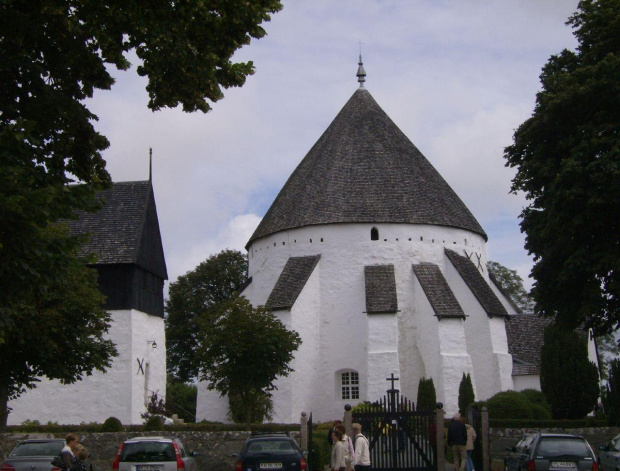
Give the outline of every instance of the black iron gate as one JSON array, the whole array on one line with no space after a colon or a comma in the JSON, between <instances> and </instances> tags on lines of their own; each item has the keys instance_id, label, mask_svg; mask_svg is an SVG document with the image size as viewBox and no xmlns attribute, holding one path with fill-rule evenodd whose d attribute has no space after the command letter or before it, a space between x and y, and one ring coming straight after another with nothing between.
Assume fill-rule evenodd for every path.
<instances>
[{"instance_id":1,"label":"black iron gate","mask_svg":"<svg viewBox=\"0 0 620 471\"><path fill-rule=\"evenodd\" d=\"M320 468L313 462L313 457L315 457L317 453L313 453L313 428L312 411L310 413L307 424L307 448L308 454L307 458L308 464L308 471L313 471Z\"/></svg>"},{"instance_id":2,"label":"black iron gate","mask_svg":"<svg viewBox=\"0 0 620 471\"><path fill-rule=\"evenodd\" d=\"M399 394L399 390L393 388L387 391L387 395L380 400L371 404L358 405L353 413L353 421L361 424L363 434L368 438L371 458L371 469L377 471L400 470L437 471L435 411L415 411L414 404Z\"/></svg>"}]
</instances>

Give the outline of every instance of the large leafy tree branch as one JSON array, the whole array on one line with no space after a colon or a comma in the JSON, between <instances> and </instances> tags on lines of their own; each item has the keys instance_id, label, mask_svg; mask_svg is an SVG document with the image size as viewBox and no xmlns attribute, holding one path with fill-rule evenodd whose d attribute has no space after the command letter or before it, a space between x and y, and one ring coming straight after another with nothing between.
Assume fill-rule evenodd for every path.
<instances>
[{"instance_id":1,"label":"large leafy tree branch","mask_svg":"<svg viewBox=\"0 0 620 471\"><path fill-rule=\"evenodd\" d=\"M176 381L190 382L198 376L198 361L195 356L196 350L201 340L199 332L199 321L212 322L216 320L221 305L238 295L247 279L248 262L246 255L236 250L227 249L209 257L194 269L170 284L168 298L166 302L166 314L165 323L167 347L167 367L169 375Z\"/></svg>"},{"instance_id":2,"label":"large leafy tree branch","mask_svg":"<svg viewBox=\"0 0 620 471\"><path fill-rule=\"evenodd\" d=\"M297 332L288 330L280 320L262 306L254 308L243 296L232 300L221 306L217 319L213 321L200 321L200 331L201 341L197 350L201 380L207 382L208 389L217 391L222 395L237 396L246 406L246 424L249 429L254 410L258 404L276 388L276 378L288 376L293 370L289 365L301 343L301 338Z\"/></svg>"},{"instance_id":3,"label":"large leafy tree branch","mask_svg":"<svg viewBox=\"0 0 620 471\"><path fill-rule=\"evenodd\" d=\"M533 277L535 281L532 292L538 313L554 317L565 326L574 328L584 322L599 335L619 327L620 318L620 147L620 0L584 0L579 3L579 10L567 21L574 29L579 45L576 52L565 50L549 59L541 74L542 89L537 95L534 114L518 128L514 135L514 144L505 149L506 165L518 169L511 188L513 192L524 191L529 203L522 213L521 230L526 233L526 248L534 257Z\"/></svg>"},{"instance_id":4,"label":"large leafy tree branch","mask_svg":"<svg viewBox=\"0 0 620 471\"><path fill-rule=\"evenodd\" d=\"M222 98L222 89L242 85L254 68L251 62L232 62L235 50L266 33L260 25L281 8L280 0L204 0L131 2L110 0L7 0L0 3L0 235L0 348L17 352L29 343L42 348L37 356L12 356L23 372L1 368L0 405L16 391L34 385L27 372L71 382L93 369L107 368L113 349L92 325L96 318L106 324L105 312L92 307L85 311L85 317L75 317L76 329L61 329L59 342L70 344L93 340L83 359L77 354L60 358L54 347L23 327L25 322L48 325L55 316L66 315L81 301L72 295L77 292L96 300L86 276L74 278L67 267L85 263L77 256L80 239L54 231L58 220L74 217L76 210L93 211L97 206L94 191L111 184L101 152L109 146L108 140L94 129L97 118L85 105L85 99L93 96L94 91L110 89L114 81L109 71L113 68L124 70L129 68L128 54L133 50L140 61L136 72L148 78L149 109L181 106L186 111L209 111L211 104ZM6 422L6 411L0 408L0 427Z\"/></svg>"}]
</instances>

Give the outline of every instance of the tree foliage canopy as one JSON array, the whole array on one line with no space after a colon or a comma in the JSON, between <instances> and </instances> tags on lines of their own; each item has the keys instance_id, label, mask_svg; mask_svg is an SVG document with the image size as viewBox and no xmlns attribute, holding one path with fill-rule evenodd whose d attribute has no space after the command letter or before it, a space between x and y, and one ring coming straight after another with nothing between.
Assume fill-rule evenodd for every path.
<instances>
[{"instance_id":1,"label":"tree foliage canopy","mask_svg":"<svg viewBox=\"0 0 620 471\"><path fill-rule=\"evenodd\" d=\"M523 286L523 281L516 271L505 267L497 262L489 261L487 264L487 269L489 273L499 285L504 292L508 295L523 314L533 314L534 308L533 300Z\"/></svg>"},{"instance_id":2,"label":"tree foliage canopy","mask_svg":"<svg viewBox=\"0 0 620 471\"><path fill-rule=\"evenodd\" d=\"M197 0L158 2L130 2L103 0L7 0L0 3L0 228L0 347L16 351L38 345L41 338L45 347L39 353L10 357L34 373L71 381L83 373L106 365L114 347L99 340L107 321L94 305L85 308L82 315L72 314L75 327L64 332L60 342L64 344L71 337L78 351L65 359L61 351L53 356L42 336L22 327L28 325L53 326L60 312L68 316L74 305L89 303L74 297L75 292L90 297L94 304L100 301L88 276L75 277L79 239L60 233L49 236L58 220L75 217L75 210L93 211L97 206L93 192L111 184L101 152L109 146L108 140L95 130L96 116L85 106L85 99L93 96L94 90L109 90L114 82L110 69L129 69L129 53L135 53L139 60L137 73L148 78L149 108L153 110L182 105L184 111L208 111L211 103L223 98L222 88L241 86L254 69L251 62L234 63L231 59L236 50L266 33L260 25L281 8L280 0ZM0 398L33 384L29 374L2 367ZM0 419L6 419L6 411L0 410ZM57 308L46 308L53 301Z\"/></svg>"},{"instance_id":3,"label":"tree foliage canopy","mask_svg":"<svg viewBox=\"0 0 620 471\"><path fill-rule=\"evenodd\" d=\"M551 324L545 328L544 341L541 352L540 381L542 391L546 397L551 409L554 419L580 419L593 410L598 401L599 391L599 379L597 367L588 358L586 335Z\"/></svg>"},{"instance_id":4,"label":"tree foliage canopy","mask_svg":"<svg viewBox=\"0 0 620 471\"><path fill-rule=\"evenodd\" d=\"M206 381L208 389L217 391L222 395L239 396L246 406L246 422L249 427L254 407L274 390L277 377L284 377L293 371L289 364L302 341L297 332L288 330L273 314L262 306L255 308L243 297L237 297L222 305L218 311L217 319L201 319L199 323L202 342L198 345L197 352L201 380Z\"/></svg>"},{"instance_id":5,"label":"tree foliage canopy","mask_svg":"<svg viewBox=\"0 0 620 471\"><path fill-rule=\"evenodd\" d=\"M194 357L200 342L199 325L200 318L206 323L216 320L220 306L237 295L246 281L248 265L247 256L236 250L224 250L202 262L193 270L180 277L169 286L169 294L166 303L166 313L165 324L167 344L167 372L179 381L187 382L198 376L198 360Z\"/></svg>"},{"instance_id":6,"label":"tree foliage canopy","mask_svg":"<svg viewBox=\"0 0 620 471\"><path fill-rule=\"evenodd\" d=\"M29 297L14 303L4 310L12 321L12 326L5 330L5 342L0 345L0 426L6 425L8 400L16 398L28 388L34 388L42 375L65 384L72 383L97 370L104 371L111 363L110 357L117 355L113 342L104 338L110 326L110 316L103 308L104 298L98 289L96 271L86 266L86 261L70 253L68 257L58 258L53 265L54 278L46 291L33 290ZM61 226L49 226L46 237L52 241L56 236L65 241L65 228Z\"/></svg>"},{"instance_id":7,"label":"tree foliage canopy","mask_svg":"<svg viewBox=\"0 0 620 471\"><path fill-rule=\"evenodd\" d=\"M518 128L514 135L514 143L505 149L506 165L518 169L512 185L512 192L524 191L529 203L522 213L521 230L526 233L526 248L534 257L533 277L535 281L532 292L538 311L574 328L584 322L599 334L613 330L620 321L620 184L620 41L620 0L582 0L576 13L567 21L575 30L578 46L576 52L565 50L549 59L541 74L542 91L538 92L534 114Z\"/></svg>"}]
</instances>

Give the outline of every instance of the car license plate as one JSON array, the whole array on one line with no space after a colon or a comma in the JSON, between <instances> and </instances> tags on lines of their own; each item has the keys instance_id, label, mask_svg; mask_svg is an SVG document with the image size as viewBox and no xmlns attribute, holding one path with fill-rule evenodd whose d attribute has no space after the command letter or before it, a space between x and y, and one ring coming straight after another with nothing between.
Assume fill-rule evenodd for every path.
<instances>
[{"instance_id":1,"label":"car license plate","mask_svg":"<svg viewBox=\"0 0 620 471\"><path fill-rule=\"evenodd\" d=\"M574 462L555 461L551 463L551 468L564 468L562 469L570 468L568 469L576 468L576 463Z\"/></svg>"},{"instance_id":2,"label":"car license plate","mask_svg":"<svg viewBox=\"0 0 620 471\"><path fill-rule=\"evenodd\" d=\"M284 465L280 462L270 462L268 463L260 463L260 469L281 469L283 466Z\"/></svg>"},{"instance_id":3,"label":"car license plate","mask_svg":"<svg viewBox=\"0 0 620 471\"><path fill-rule=\"evenodd\" d=\"M136 471L163 471L163 467L158 465L137 465L136 467Z\"/></svg>"}]
</instances>

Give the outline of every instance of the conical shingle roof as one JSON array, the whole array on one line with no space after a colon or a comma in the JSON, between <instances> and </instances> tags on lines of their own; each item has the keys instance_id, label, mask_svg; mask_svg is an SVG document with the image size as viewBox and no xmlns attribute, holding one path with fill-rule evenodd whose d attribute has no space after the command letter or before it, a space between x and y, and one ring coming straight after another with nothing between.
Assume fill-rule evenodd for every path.
<instances>
[{"instance_id":1,"label":"conical shingle roof","mask_svg":"<svg viewBox=\"0 0 620 471\"><path fill-rule=\"evenodd\" d=\"M466 229L487 237L481 226L457 195L429 162L380 107L367 90L360 88L353 95L289 178L250 239L248 246L256 239L281 231L311 225L341 223L402 223L440 225Z\"/></svg>"}]
</instances>

